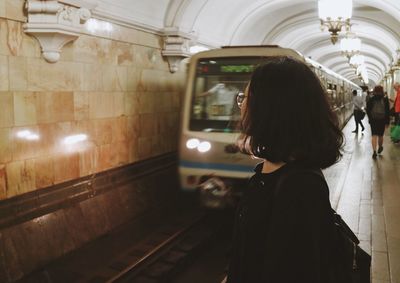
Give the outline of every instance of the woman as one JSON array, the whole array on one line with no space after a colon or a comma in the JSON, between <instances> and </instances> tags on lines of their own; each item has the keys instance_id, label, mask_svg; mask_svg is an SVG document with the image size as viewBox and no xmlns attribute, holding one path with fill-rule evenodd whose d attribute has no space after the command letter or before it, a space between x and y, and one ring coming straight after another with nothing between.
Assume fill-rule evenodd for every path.
<instances>
[{"instance_id":1,"label":"woman","mask_svg":"<svg viewBox=\"0 0 400 283\"><path fill-rule=\"evenodd\" d=\"M333 231L328 188L320 170L334 164L341 156L340 150L343 142L343 137L336 118L329 105L325 91L316 75L303 63L288 57L274 57L265 64L255 69L244 95L238 102L242 112L243 150L264 161L255 168L255 175L251 178L239 205L236 218L231 257L228 273L227 283L252 283L256 282L283 283L305 282L310 283L330 283L332 249L330 244ZM311 170L318 172L322 175L313 174Z\"/></svg>"},{"instance_id":2,"label":"woman","mask_svg":"<svg viewBox=\"0 0 400 283\"><path fill-rule=\"evenodd\" d=\"M383 138L385 127L389 125L390 119L389 107L389 103L388 99L384 97L383 87L379 85L374 87L373 93L373 97L367 102L367 113L371 129L371 133L372 137L371 141L373 150L373 155L371 156L375 159L377 158L377 154L381 154L383 150Z\"/></svg>"},{"instance_id":3,"label":"woman","mask_svg":"<svg viewBox=\"0 0 400 283\"><path fill-rule=\"evenodd\" d=\"M396 92L396 95L393 107L394 107L395 123L395 125L400 125L400 83L396 82L393 86Z\"/></svg>"}]
</instances>

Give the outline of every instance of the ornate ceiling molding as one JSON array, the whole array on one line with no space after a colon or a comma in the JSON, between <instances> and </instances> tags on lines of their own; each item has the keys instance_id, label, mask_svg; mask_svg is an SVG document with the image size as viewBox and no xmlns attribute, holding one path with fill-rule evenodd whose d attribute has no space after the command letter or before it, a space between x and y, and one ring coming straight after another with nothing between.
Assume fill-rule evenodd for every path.
<instances>
[{"instance_id":1,"label":"ornate ceiling molding","mask_svg":"<svg viewBox=\"0 0 400 283\"><path fill-rule=\"evenodd\" d=\"M41 46L43 58L50 63L54 63L59 60L62 47L67 43L78 38L82 31L83 26L87 20L91 19L91 10L95 8L96 4L92 1L84 0L62 0L58 1L50 0L39 1L33 0L27 0L25 5L28 16L28 22L24 26L24 32L33 36L38 40Z\"/></svg>"}]
</instances>

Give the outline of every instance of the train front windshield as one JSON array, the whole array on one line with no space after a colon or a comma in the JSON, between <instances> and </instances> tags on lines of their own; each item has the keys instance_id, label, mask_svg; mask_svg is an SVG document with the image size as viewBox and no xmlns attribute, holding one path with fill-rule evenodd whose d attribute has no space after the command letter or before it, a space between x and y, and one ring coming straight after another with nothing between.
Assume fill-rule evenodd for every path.
<instances>
[{"instance_id":1,"label":"train front windshield","mask_svg":"<svg viewBox=\"0 0 400 283\"><path fill-rule=\"evenodd\" d=\"M214 58L200 59L197 64L195 81L194 82L193 93L190 117L190 130L195 131L218 132L235 132L239 131L238 122L240 118L240 110L236 102L237 96L240 92L244 92L246 86L250 79L251 74L257 65L260 64L260 57L236 58Z\"/></svg>"}]
</instances>

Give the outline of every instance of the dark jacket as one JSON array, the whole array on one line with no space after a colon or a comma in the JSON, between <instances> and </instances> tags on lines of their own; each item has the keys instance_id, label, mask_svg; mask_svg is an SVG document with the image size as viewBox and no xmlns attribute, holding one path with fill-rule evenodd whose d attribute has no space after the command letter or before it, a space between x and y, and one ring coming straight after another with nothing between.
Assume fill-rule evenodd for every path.
<instances>
[{"instance_id":1,"label":"dark jacket","mask_svg":"<svg viewBox=\"0 0 400 283\"><path fill-rule=\"evenodd\" d=\"M322 178L305 171L299 164L288 164L269 174L261 173L262 164L256 167L256 174L251 178L237 211L231 257L228 273L228 283L293 283L297 282L318 283L329 283L330 265L332 249L330 244L333 233L333 221L331 217L328 187ZM279 187L279 193L275 190Z\"/></svg>"},{"instance_id":2,"label":"dark jacket","mask_svg":"<svg viewBox=\"0 0 400 283\"><path fill-rule=\"evenodd\" d=\"M367 111L368 118L371 122L372 121L374 120L371 115L372 108L373 106L378 100L383 99L385 104L385 116L384 120L387 125L390 123L390 111L389 102L388 98L378 95L374 95L374 96L370 98L367 102L366 113Z\"/></svg>"}]
</instances>

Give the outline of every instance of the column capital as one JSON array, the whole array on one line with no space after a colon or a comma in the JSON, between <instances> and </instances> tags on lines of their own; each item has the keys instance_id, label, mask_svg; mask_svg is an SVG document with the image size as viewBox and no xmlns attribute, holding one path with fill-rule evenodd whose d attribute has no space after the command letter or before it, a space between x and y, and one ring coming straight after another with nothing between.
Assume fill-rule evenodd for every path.
<instances>
[{"instance_id":1,"label":"column capital","mask_svg":"<svg viewBox=\"0 0 400 283\"><path fill-rule=\"evenodd\" d=\"M163 30L163 41L164 45L163 47L162 54L168 61L171 74L179 70L179 63L184 59L190 56L190 42L195 39L194 35L188 33L182 32L177 28L170 27Z\"/></svg>"},{"instance_id":2,"label":"column capital","mask_svg":"<svg viewBox=\"0 0 400 283\"><path fill-rule=\"evenodd\" d=\"M33 36L38 40L41 46L43 58L50 63L54 63L59 60L62 47L67 43L78 38L82 31L85 22L91 18L91 11L96 6L92 1L84 0L40 0L27 0L25 6L28 16L28 20L24 27L24 32Z\"/></svg>"}]
</instances>

